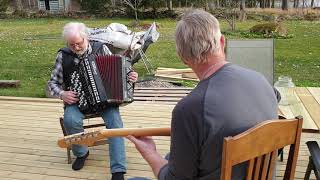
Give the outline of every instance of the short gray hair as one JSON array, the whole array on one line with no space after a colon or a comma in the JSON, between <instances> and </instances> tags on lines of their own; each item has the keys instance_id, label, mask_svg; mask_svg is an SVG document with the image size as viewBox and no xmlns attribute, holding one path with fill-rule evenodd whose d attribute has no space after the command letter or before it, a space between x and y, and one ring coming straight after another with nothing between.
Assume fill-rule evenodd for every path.
<instances>
[{"instance_id":1,"label":"short gray hair","mask_svg":"<svg viewBox=\"0 0 320 180\"><path fill-rule=\"evenodd\" d=\"M221 35L220 26L218 20L211 14L205 11L201 10L192 10L183 15L181 19L178 23L176 27L175 39L176 43L177 52L180 57L183 61L193 61L190 63L196 63L198 64L207 62L208 56L214 54L219 50L220 46L220 41Z\"/></svg>"},{"instance_id":2,"label":"short gray hair","mask_svg":"<svg viewBox=\"0 0 320 180\"><path fill-rule=\"evenodd\" d=\"M68 38L68 37L76 35L80 35L80 37L87 39L88 37L88 30L86 26L85 25L85 24L77 22L69 22L71 23L67 23L63 28L63 32L62 34L64 39Z\"/></svg>"}]
</instances>

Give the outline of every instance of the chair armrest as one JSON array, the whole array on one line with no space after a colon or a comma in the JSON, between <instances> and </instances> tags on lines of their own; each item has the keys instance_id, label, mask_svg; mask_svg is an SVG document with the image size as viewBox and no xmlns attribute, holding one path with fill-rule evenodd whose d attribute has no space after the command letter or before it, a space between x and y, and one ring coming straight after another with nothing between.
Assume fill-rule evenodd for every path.
<instances>
[{"instance_id":1,"label":"chair armrest","mask_svg":"<svg viewBox=\"0 0 320 180\"><path fill-rule=\"evenodd\" d=\"M320 171L320 149L318 143L315 141L310 141L306 142L308 148L313 162L314 166L317 171Z\"/></svg>"}]
</instances>

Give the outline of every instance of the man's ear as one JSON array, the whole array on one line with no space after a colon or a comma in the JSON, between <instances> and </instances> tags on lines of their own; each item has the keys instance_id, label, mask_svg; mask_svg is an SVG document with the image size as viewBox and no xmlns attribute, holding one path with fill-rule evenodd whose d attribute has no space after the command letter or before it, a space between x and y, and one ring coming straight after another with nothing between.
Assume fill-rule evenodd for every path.
<instances>
[{"instance_id":1,"label":"man's ear","mask_svg":"<svg viewBox=\"0 0 320 180\"><path fill-rule=\"evenodd\" d=\"M221 35L220 40L221 51L224 52L225 46L225 39L224 35Z\"/></svg>"}]
</instances>

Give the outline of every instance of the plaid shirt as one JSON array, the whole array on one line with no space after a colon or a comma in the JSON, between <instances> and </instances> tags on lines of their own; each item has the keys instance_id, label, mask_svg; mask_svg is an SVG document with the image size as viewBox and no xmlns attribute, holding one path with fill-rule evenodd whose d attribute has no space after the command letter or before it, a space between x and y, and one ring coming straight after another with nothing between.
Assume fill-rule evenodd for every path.
<instances>
[{"instance_id":1,"label":"plaid shirt","mask_svg":"<svg viewBox=\"0 0 320 180\"><path fill-rule=\"evenodd\" d=\"M56 96L60 98L61 94L64 92L62 87L63 87L64 82L63 81L63 73L62 62L63 58L62 53L60 50L57 55L56 60L53 71L52 72L50 80L48 82L49 91L51 92L51 95ZM84 55L80 56L74 58L74 62L77 64L79 63L81 58L84 56L92 53L92 48L90 44L89 44L88 48ZM112 54L111 52L106 45L103 45L102 52L101 56L102 55L107 55Z\"/></svg>"}]
</instances>

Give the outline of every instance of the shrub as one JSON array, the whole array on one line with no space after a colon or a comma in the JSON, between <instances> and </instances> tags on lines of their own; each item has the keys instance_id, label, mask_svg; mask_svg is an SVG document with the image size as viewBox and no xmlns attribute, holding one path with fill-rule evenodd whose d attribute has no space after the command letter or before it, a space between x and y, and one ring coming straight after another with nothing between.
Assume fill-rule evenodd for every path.
<instances>
[{"instance_id":1,"label":"shrub","mask_svg":"<svg viewBox=\"0 0 320 180\"><path fill-rule=\"evenodd\" d=\"M81 1L80 2L81 8L86 11L93 14L101 14L101 12L105 12L106 10L106 8L105 7L108 1L109 0L83 0Z\"/></svg>"},{"instance_id":2,"label":"shrub","mask_svg":"<svg viewBox=\"0 0 320 180\"><path fill-rule=\"evenodd\" d=\"M0 0L0 12L6 12L7 9L9 5L10 1L11 0Z\"/></svg>"},{"instance_id":3,"label":"shrub","mask_svg":"<svg viewBox=\"0 0 320 180\"><path fill-rule=\"evenodd\" d=\"M249 31L252 33L259 34L263 34L267 36L271 36L272 37L273 35L286 37L288 34L287 28L285 27L280 23L266 23L262 24L258 24L250 28Z\"/></svg>"},{"instance_id":4,"label":"shrub","mask_svg":"<svg viewBox=\"0 0 320 180\"><path fill-rule=\"evenodd\" d=\"M304 17L304 19L311 21L314 21L320 19L320 15L318 15L315 13L307 13Z\"/></svg>"}]
</instances>

